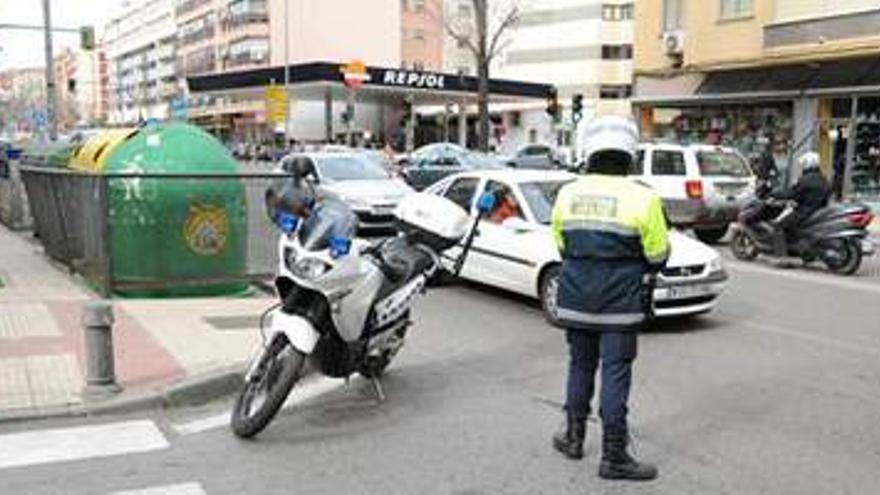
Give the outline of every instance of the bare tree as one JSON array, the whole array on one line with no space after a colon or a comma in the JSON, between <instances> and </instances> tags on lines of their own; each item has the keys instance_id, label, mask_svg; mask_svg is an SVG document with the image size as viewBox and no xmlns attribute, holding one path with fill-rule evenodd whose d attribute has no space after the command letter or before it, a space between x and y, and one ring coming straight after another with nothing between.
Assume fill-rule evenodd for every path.
<instances>
[{"instance_id":1,"label":"bare tree","mask_svg":"<svg viewBox=\"0 0 880 495\"><path fill-rule=\"evenodd\" d=\"M446 32L461 45L465 46L473 54L477 70L478 82L478 146L481 151L489 151L489 89L490 67L495 57L499 55L511 40L505 35L515 28L519 21L522 9L519 1L511 0L495 3L504 5L490 11L489 0L472 0L474 25L469 29L464 25L454 22L449 17L444 21Z\"/></svg>"}]
</instances>

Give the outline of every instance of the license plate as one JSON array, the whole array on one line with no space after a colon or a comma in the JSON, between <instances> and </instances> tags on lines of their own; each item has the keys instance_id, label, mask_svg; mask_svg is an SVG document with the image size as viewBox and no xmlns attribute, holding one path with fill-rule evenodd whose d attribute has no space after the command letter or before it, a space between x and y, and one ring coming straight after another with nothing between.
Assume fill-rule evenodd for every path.
<instances>
[{"instance_id":1,"label":"license plate","mask_svg":"<svg viewBox=\"0 0 880 495\"><path fill-rule=\"evenodd\" d=\"M712 292L712 286L704 284L701 285L672 286L667 289L667 294L670 299L683 299L708 295Z\"/></svg>"}]
</instances>

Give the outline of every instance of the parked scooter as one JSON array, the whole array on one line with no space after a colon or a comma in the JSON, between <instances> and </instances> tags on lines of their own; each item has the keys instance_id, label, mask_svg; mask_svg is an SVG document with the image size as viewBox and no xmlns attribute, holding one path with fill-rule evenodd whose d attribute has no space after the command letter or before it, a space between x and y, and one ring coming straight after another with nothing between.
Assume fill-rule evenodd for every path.
<instances>
[{"instance_id":1,"label":"parked scooter","mask_svg":"<svg viewBox=\"0 0 880 495\"><path fill-rule=\"evenodd\" d=\"M375 245L354 239L358 219L346 204L333 200L325 200L306 207L313 199L301 192L309 187L308 171L300 171L267 192L268 213L282 232L278 243L279 265L275 284L280 302L261 317L264 344L248 370L232 411L231 428L238 437L249 438L262 431L279 411L290 392L302 375L307 357L321 374L345 379L357 372L370 380L379 399L384 400L380 377L404 344L414 299L426 290L427 281L439 267L439 253L465 240L462 257L466 256L479 219L472 222L459 206L444 198L426 194L414 194L401 201L395 213L402 234ZM492 208L492 196L480 200L480 211L484 214Z\"/></svg>"},{"instance_id":2,"label":"parked scooter","mask_svg":"<svg viewBox=\"0 0 880 495\"><path fill-rule=\"evenodd\" d=\"M864 256L874 255L874 246L867 238L867 227L875 217L867 206L835 204L819 210L797 227L787 238L788 256L801 258L806 265L820 259L834 274L851 275L857 272ZM774 255L774 229L770 222L786 208L794 208L793 202L774 199L764 187L756 198L740 212L737 223L732 227L730 244L733 255L739 260L752 261L762 254Z\"/></svg>"}]
</instances>

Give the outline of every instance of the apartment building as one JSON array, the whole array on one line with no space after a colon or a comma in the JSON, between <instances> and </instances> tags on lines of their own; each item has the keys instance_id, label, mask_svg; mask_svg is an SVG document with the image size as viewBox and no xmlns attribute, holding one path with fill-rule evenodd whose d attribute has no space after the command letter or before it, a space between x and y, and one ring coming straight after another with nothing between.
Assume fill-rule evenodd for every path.
<instances>
[{"instance_id":1,"label":"apartment building","mask_svg":"<svg viewBox=\"0 0 880 495\"><path fill-rule=\"evenodd\" d=\"M629 100L632 92L632 75L634 2L621 0L543 0L539 2L523 3L524 10L507 46L493 69L493 77L547 83L556 86L563 113L560 122L555 123L546 112L546 106L541 103L506 109L503 119L503 134L498 141L501 149L508 151L528 142L546 142L572 145L576 125L572 119L571 107L574 95L583 96L583 118L587 119L595 115L631 115Z\"/></svg>"},{"instance_id":2,"label":"apartment building","mask_svg":"<svg viewBox=\"0 0 880 495\"><path fill-rule=\"evenodd\" d=\"M791 180L800 172L792 167L795 157L807 150L819 150L827 176L838 175L848 193L862 200L880 202L880 30L880 4L871 0L723 0L717 3L692 0L666 0L641 9L637 13L636 97L643 133L654 136L727 143L753 155L769 145L777 155L777 163Z\"/></svg>"},{"instance_id":3,"label":"apartment building","mask_svg":"<svg viewBox=\"0 0 880 495\"><path fill-rule=\"evenodd\" d=\"M5 135L10 138L17 138L19 133L28 134L36 131L45 119L46 84L44 67L37 68L10 69L0 72L0 106L3 110L0 114L0 135Z\"/></svg>"},{"instance_id":4,"label":"apartment building","mask_svg":"<svg viewBox=\"0 0 880 495\"><path fill-rule=\"evenodd\" d=\"M401 0L401 67L416 70L443 71L443 60L446 34L444 24L444 9L443 0Z\"/></svg>"},{"instance_id":5,"label":"apartment building","mask_svg":"<svg viewBox=\"0 0 880 495\"><path fill-rule=\"evenodd\" d=\"M60 131L66 131L80 125L97 125L106 121L109 107L107 103L109 78L106 54L101 46L93 50L66 49L54 58L57 99L57 118Z\"/></svg>"},{"instance_id":6,"label":"apartment building","mask_svg":"<svg viewBox=\"0 0 880 495\"><path fill-rule=\"evenodd\" d=\"M176 60L177 28L174 15L174 0L137 0L130 3L126 9L108 23L104 30L103 41L107 58L109 78L109 124L130 124L153 119L163 120L169 118L171 101L181 96L183 90Z\"/></svg>"}]
</instances>

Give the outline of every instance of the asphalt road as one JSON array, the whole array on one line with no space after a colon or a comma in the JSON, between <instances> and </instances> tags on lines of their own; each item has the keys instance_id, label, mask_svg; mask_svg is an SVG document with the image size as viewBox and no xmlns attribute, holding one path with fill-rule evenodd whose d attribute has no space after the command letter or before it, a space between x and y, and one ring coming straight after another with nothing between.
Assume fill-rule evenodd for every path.
<instances>
[{"instance_id":1,"label":"asphalt road","mask_svg":"<svg viewBox=\"0 0 880 495\"><path fill-rule=\"evenodd\" d=\"M158 486L158 493L263 494L278 493L451 494L686 493L875 494L880 462L880 333L880 284L869 278L844 279L822 274L731 263L731 288L712 315L693 320L665 322L641 337L631 408L632 427L639 456L658 463L662 475L656 482L639 485L604 482L597 479L599 426L590 422L587 458L580 462L565 460L550 449L550 436L561 420L559 409L564 382L565 350L561 333L545 325L535 305L515 297L473 286L435 289L420 304L411 337L385 381L386 402L377 404L367 383L356 378L348 385L323 381L309 382L310 399L282 414L256 441L238 441L223 424L226 402L195 409L121 417L8 425L0 428L0 474L3 494L108 493ZM42 464L28 460L9 467L10 445L25 445L29 453L40 440L63 451L65 440L51 437L48 429L75 427L84 424L112 427L113 431L89 433L99 451L72 455L72 461ZM146 448L120 446L116 454L100 451L106 445L124 442L119 428Z\"/></svg>"}]
</instances>

